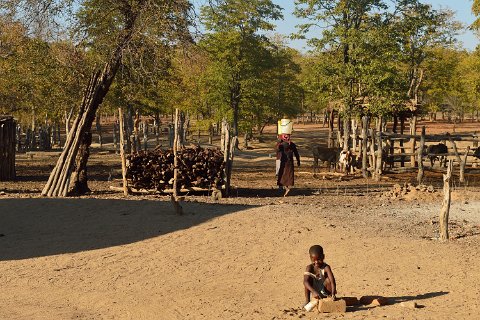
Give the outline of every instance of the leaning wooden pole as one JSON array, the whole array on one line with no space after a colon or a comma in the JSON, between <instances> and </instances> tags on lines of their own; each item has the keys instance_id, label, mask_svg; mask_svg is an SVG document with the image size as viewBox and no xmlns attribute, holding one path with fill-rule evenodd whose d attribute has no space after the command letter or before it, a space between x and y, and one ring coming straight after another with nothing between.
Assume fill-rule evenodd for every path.
<instances>
[{"instance_id":1,"label":"leaning wooden pole","mask_svg":"<svg viewBox=\"0 0 480 320\"><path fill-rule=\"evenodd\" d=\"M440 240L445 241L449 239L448 227L449 213L451 201L451 191L450 187L453 164L453 160L449 160L447 169L447 173L443 175L444 187L443 186L444 197L440 214L439 222L440 226L439 232Z\"/></svg>"},{"instance_id":2,"label":"leaning wooden pole","mask_svg":"<svg viewBox=\"0 0 480 320\"><path fill-rule=\"evenodd\" d=\"M124 147L125 147L124 130L124 121L123 112L121 108L118 109L119 113L119 123L120 145L120 152L122 168L122 172L123 190L125 196L127 196L129 193L128 185L126 177L126 161Z\"/></svg>"},{"instance_id":3,"label":"leaning wooden pole","mask_svg":"<svg viewBox=\"0 0 480 320\"><path fill-rule=\"evenodd\" d=\"M73 160L76 156L79 144L79 136L77 133L82 127L85 121L86 107L89 103L91 98L91 94L99 76L99 71L92 76L85 92L79 112L69 132L62 152L54 168L51 173L47 182L42 191L42 195L50 197L53 196L65 196L63 190L68 189L69 179L73 168Z\"/></svg>"},{"instance_id":4,"label":"leaning wooden pole","mask_svg":"<svg viewBox=\"0 0 480 320\"><path fill-rule=\"evenodd\" d=\"M79 159L76 159L81 144L83 149L88 151L91 141L88 137L97 110L107 93L120 66L124 51L130 42L134 32L138 12L133 12L131 7L127 7L125 13L128 17L123 28L123 36L119 40L109 60L105 65L102 72L96 72L91 79L83 100L75 125L70 131L65 147L42 192L46 196L67 196L67 194L81 194L82 192L76 188L69 190L72 173L75 170L77 177L81 177L76 185L82 185L84 190L88 189L87 182L86 168L89 152L84 152L79 154ZM76 160L77 165L75 168L75 161ZM143 3L140 7L144 7Z\"/></svg>"}]
</instances>

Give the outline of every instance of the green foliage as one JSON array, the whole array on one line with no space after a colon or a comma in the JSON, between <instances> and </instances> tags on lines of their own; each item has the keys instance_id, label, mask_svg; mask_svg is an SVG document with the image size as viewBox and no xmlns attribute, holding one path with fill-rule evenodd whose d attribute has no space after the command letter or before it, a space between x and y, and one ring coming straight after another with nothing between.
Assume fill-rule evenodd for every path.
<instances>
[{"instance_id":1,"label":"green foliage","mask_svg":"<svg viewBox=\"0 0 480 320\"><path fill-rule=\"evenodd\" d=\"M132 106L143 113L168 112L174 107L181 104L181 91L176 89L180 81L175 73L172 60L178 47L182 46L191 41L187 28L191 23L188 13L191 8L190 2L184 0L168 1L153 0L139 1L85 0L76 15L77 21L75 32L76 38L81 39L81 44L89 53L95 64L101 65L108 61L118 45L116 40L121 37L124 27L135 18L135 32L127 47L123 48L121 67L117 75L113 89L115 94L108 96L105 105L111 110L115 110L119 107Z\"/></svg>"},{"instance_id":2,"label":"green foliage","mask_svg":"<svg viewBox=\"0 0 480 320\"><path fill-rule=\"evenodd\" d=\"M27 31L19 22L9 22L4 20L0 25L1 50L0 67L3 71L0 75L0 111L6 113L14 113L23 123L32 122L32 116L46 115L50 120L57 120L62 117L65 109L70 109L73 105L78 104L81 97L83 82L84 56L71 43L64 41L50 43L37 38L32 38L27 35Z\"/></svg>"},{"instance_id":3,"label":"green foliage","mask_svg":"<svg viewBox=\"0 0 480 320\"><path fill-rule=\"evenodd\" d=\"M316 46L312 60L315 66L309 68L314 70L304 82L304 89L313 101L317 100L323 102L329 100L341 108L343 113L350 115L361 114L391 114L407 108L417 108L419 92L423 74L422 65L428 53L428 49L441 43L445 46L450 45L459 25L451 20L452 12L431 10L431 6L422 4L415 0L396 1L394 10L389 11L384 1L375 0L367 1L352 1L298 0L296 11L297 16L312 21L300 26L298 37L302 37L314 27L325 26L317 37L310 39L310 43Z\"/></svg>"},{"instance_id":4,"label":"green foliage","mask_svg":"<svg viewBox=\"0 0 480 320\"><path fill-rule=\"evenodd\" d=\"M199 44L208 54L213 67L208 70L212 72L208 78L219 81L212 86L223 91L217 94L223 98L219 101L227 101L233 124L234 134L238 135L239 122L241 110L245 108L242 101L246 97L254 97L258 87L258 82L264 72L271 68L271 54L268 49L270 42L261 32L273 29L273 24L269 21L281 18L280 6L275 5L269 0L255 0L249 1L234 0L226 2L220 0L209 6L203 6L201 10L201 18L207 30L207 34Z\"/></svg>"}]
</instances>

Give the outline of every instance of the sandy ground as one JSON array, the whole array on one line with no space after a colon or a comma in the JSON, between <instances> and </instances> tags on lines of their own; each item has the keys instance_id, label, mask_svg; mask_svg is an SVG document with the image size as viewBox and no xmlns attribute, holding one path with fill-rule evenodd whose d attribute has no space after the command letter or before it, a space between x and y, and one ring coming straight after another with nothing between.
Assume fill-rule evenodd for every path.
<instances>
[{"instance_id":1,"label":"sandy ground","mask_svg":"<svg viewBox=\"0 0 480 320\"><path fill-rule=\"evenodd\" d=\"M56 157L38 154L34 160L22 155L18 158L19 181L0 184L0 319L345 319L477 319L480 311L480 198L478 174L467 174L467 184L455 184L450 219L450 241L438 242L438 216L441 204L441 174L427 171L426 182L437 190L432 193L416 191L403 198L392 199L389 192L395 184L412 183L415 175L388 175L380 183L358 177L324 174L314 179L307 156L297 171L296 188L288 198L278 197L273 174L274 162L267 147L258 145L254 150L241 152L235 161L234 197L213 202L206 194L186 198L183 217L176 215L167 197L154 195L122 197L107 190L116 181L107 181L110 172L118 179L118 162L113 154L92 155L92 194L81 198L44 199L38 194ZM303 272L309 262L308 247L321 243L338 282L338 296L382 295L389 298L390 305L378 307L361 306L349 307L346 314L305 313L300 308L304 301ZM415 301L420 308L411 309L401 306L403 301ZM298 140L304 151L308 140Z\"/></svg>"}]
</instances>

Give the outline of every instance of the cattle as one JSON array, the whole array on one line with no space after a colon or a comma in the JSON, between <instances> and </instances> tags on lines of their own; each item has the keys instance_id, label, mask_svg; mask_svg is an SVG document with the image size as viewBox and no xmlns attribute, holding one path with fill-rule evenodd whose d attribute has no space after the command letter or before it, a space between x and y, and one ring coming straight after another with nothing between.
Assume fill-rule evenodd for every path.
<instances>
[{"instance_id":1,"label":"cattle","mask_svg":"<svg viewBox=\"0 0 480 320\"><path fill-rule=\"evenodd\" d=\"M329 170L331 169L332 163L333 165L336 170L336 164L337 164L340 157L340 152L343 150L340 148L333 148L325 147L317 145L312 146L312 152L314 161L313 166L313 172L316 173L319 163L318 165L319 160L323 162L327 162Z\"/></svg>"},{"instance_id":2,"label":"cattle","mask_svg":"<svg viewBox=\"0 0 480 320\"><path fill-rule=\"evenodd\" d=\"M429 160L430 159L431 166L432 168L436 160L440 160L440 165L441 167L443 162L443 166L446 166L446 160L447 160L446 156L441 154L447 154L448 152L448 148L445 144L441 143L434 145L429 145L426 150L425 155L428 155Z\"/></svg>"},{"instance_id":3,"label":"cattle","mask_svg":"<svg viewBox=\"0 0 480 320\"><path fill-rule=\"evenodd\" d=\"M473 154L473 157L475 157L479 159L480 159L480 147L477 147Z\"/></svg>"},{"instance_id":4,"label":"cattle","mask_svg":"<svg viewBox=\"0 0 480 320\"><path fill-rule=\"evenodd\" d=\"M338 162L343 172L344 171L347 175L350 173L354 173L356 169L361 169L361 158L353 153L349 150L348 151L342 150L340 154Z\"/></svg>"},{"instance_id":5,"label":"cattle","mask_svg":"<svg viewBox=\"0 0 480 320\"><path fill-rule=\"evenodd\" d=\"M348 176L348 174L350 170L353 158L352 155L351 151L347 150L348 151L342 150L339 155L338 164L340 165L341 171L345 171Z\"/></svg>"}]
</instances>

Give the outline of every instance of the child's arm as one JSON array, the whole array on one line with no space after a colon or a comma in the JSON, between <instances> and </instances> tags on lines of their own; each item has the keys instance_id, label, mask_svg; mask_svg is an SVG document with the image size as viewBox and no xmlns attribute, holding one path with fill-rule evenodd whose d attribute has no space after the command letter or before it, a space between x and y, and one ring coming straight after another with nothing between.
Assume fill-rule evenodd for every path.
<instances>
[{"instance_id":1,"label":"child's arm","mask_svg":"<svg viewBox=\"0 0 480 320\"><path fill-rule=\"evenodd\" d=\"M331 290L332 298L335 299L336 291L336 282L332 271L330 266L328 264L325 268L325 271L327 274L328 279L330 279L331 285Z\"/></svg>"},{"instance_id":2,"label":"child's arm","mask_svg":"<svg viewBox=\"0 0 480 320\"><path fill-rule=\"evenodd\" d=\"M311 284L310 280L310 276L306 274L304 274L304 280L303 282L306 289L310 292L311 292L314 298L319 299L319 293L315 290ZM311 273L313 272L313 269L311 265L308 265L306 269L306 272ZM309 302L309 294L308 297L306 297L307 302Z\"/></svg>"}]
</instances>

